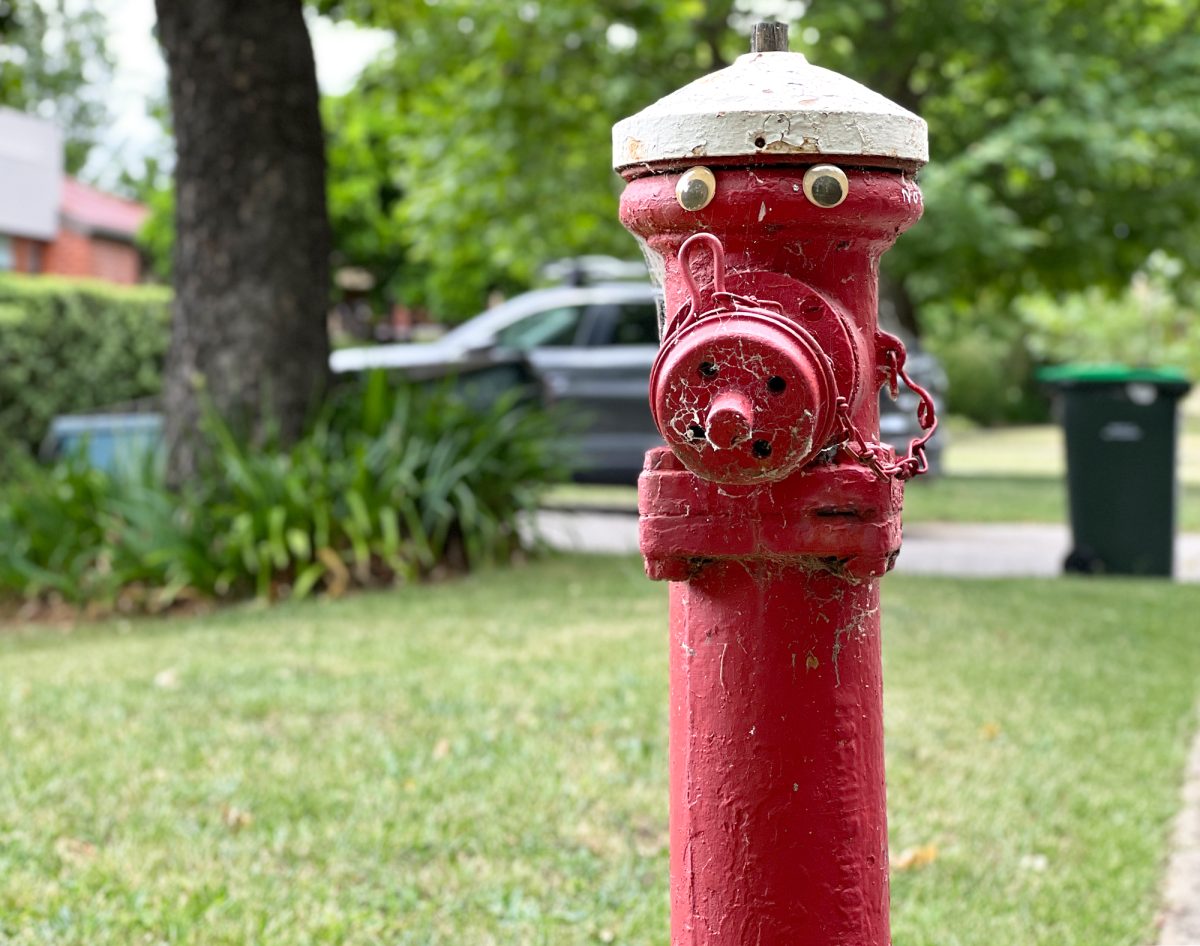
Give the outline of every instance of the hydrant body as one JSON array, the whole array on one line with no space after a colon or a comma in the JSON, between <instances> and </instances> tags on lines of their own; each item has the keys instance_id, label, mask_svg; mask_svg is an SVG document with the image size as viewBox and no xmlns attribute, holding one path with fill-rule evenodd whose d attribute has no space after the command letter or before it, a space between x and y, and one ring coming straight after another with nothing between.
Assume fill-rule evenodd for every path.
<instances>
[{"instance_id":1,"label":"hydrant body","mask_svg":"<svg viewBox=\"0 0 1200 946\"><path fill-rule=\"evenodd\" d=\"M639 238L665 289L662 342L651 380L651 407L667 446L650 451L639 483L640 539L649 577L670 581L670 698L671 942L680 946L888 946L889 932L878 579L892 566L899 549L903 481L924 468L922 445L935 424L931 403L921 390L924 437L902 458L878 443L878 391L906 380L903 345L877 327L878 259L922 211L913 171L926 160L923 122L844 77L811 66L798 53L756 52L674 94L614 128L614 164L627 181L620 219Z\"/></svg>"}]
</instances>

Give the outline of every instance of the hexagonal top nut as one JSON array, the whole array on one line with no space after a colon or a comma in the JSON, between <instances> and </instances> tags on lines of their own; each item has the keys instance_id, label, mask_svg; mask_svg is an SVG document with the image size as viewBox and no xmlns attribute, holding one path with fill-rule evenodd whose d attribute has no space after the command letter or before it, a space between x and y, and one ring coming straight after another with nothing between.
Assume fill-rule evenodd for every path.
<instances>
[{"instance_id":1,"label":"hexagonal top nut","mask_svg":"<svg viewBox=\"0 0 1200 946\"><path fill-rule=\"evenodd\" d=\"M649 171L664 163L672 166L762 156L804 163L830 158L850 158L861 164L879 163L912 170L928 162L927 125L921 118L848 77L809 63L803 54L784 51L765 51L740 56L731 66L703 77L670 94L640 112L617 123L613 129L613 167L619 172L646 166Z\"/></svg>"}]
</instances>

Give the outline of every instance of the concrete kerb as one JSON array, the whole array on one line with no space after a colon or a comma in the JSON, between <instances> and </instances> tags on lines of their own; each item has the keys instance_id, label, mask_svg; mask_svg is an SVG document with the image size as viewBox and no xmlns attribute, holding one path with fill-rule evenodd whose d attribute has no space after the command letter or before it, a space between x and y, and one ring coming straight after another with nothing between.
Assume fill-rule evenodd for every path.
<instances>
[{"instance_id":1,"label":"concrete kerb","mask_svg":"<svg viewBox=\"0 0 1200 946\"><path fill-rule=\"evenodd\" d=\"M1053 577L1061 574L1061 564L1069 548L1069 532L1065 525L1014 523L995 524L957 523L920 523L905 527L904 543L896 567L897 573L974 577ZM559 550L611 554L632 554L638 551L636 514L628 511L546 509L539 512L535 526L549 546ZM1181 533L1176 540L1176 578L1181 581L1200 582L1200 533Z\"/></svg>"},{"instance_id":2,"label":"concrete kerb","mask_svg":"<svg viewBox=\"0 0 1200 946\"><path fill-rule=\"evenodd\" d=\"M1200 732L1193 742L1184 780L1183 806L1175 825L1173 850L1167 870L1161 917L1161 932L1158 941L1159 946L1200 946Z\"/></svg>"}]
</instances>

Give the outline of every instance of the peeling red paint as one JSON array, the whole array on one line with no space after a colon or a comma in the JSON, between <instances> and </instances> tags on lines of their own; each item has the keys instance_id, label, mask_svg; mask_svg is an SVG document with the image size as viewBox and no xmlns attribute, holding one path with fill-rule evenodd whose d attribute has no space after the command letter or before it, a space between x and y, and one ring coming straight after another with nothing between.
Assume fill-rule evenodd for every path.
<instances>
[{"instance_id":1,"label":"peeling red paint","mask_svg":"<svg viewBox=\"0 0 1200 946\"><path fill-rule=\"evenodd\" d=\"M671 584L671 742L670 805L672 938L673 946L885 946L888 942L888 890L877 581L852 583L830 572L778 567L766 560L714 562L689 581Z\"/></svg>"}]
</instances>

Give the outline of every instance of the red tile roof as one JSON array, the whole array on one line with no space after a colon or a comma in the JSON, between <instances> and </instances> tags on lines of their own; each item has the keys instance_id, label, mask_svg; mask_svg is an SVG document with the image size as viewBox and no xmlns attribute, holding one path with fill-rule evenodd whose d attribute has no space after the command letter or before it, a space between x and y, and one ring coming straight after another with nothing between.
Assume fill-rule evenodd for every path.
<instances>
[{"instance_id":1,"label":"red tile roof","mask_svg":"<svg viewBox=\"0 0 1200 946\"><path fill-rule=\"evenodd\" d=\"M134 238L150 211L142 204L100 191L69 176L64 176L61 203L61 215L75 225L90 231L97 231Z\"/></svg>"}]
</instances>

